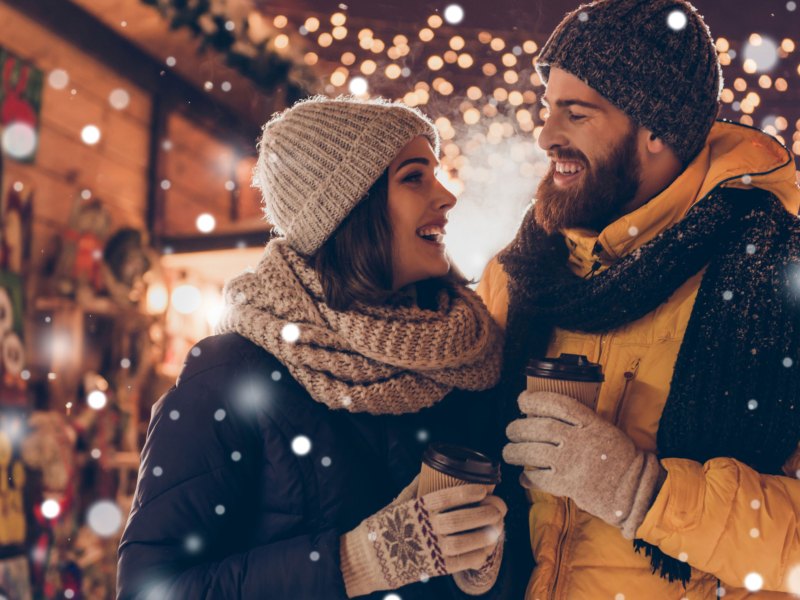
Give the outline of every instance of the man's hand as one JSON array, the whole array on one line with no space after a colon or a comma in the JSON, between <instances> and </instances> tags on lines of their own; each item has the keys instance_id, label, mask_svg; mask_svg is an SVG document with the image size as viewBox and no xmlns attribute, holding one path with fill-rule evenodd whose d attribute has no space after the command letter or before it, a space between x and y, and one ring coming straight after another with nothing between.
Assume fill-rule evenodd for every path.
<instances>
[{"instance_id":1,"label":"man's hand","mask_svg":"<svg viewBox=\"0 0 800 600\"><path fill-rule=\"evenodd\" d=\"M578 507L619 528L627 539L632 539L643 520L666 473L654 454L639 450L626 434L571 397L549 392L523 392L518 399L520 409L529 416L513 421L505 431L511 442L503 449L503 456L507 463L523 466L526 470L520 479L523 485L558 496L571 498Z\"/></svg>"}]
</instances>

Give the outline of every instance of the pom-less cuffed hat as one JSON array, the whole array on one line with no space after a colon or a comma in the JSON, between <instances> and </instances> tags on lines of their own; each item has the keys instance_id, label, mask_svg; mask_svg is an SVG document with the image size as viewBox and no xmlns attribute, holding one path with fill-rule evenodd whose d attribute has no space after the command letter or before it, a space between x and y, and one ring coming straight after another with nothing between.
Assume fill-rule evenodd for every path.
<instances>
[{"instance_id":1,"label":"pom-less cuffed hat","mask_svg":"<svg viewBox=\"0 0 800 600\"><path fill-rule=\"evenodd\" d=\"M565 16L544 46L537 60L536 68L543 82L547 83L551 67L557 67L578 77L624 112L637 123L662 138L685 164L689 163L701 149L718 114L722 77L714 43L708 28L694 7L684 0L600 0L582 6Z\"/></svg>"},{"instance_id":2,"label":"pom-less cuffed hat","mask_svg":"<svg viewBox=\"0 0 800 600\"><path fill-rule=\"evenodd\" d=\"M300 102L273 117L264 127L253 178L254 186L261 189L267 218L300 254L311 255L318 250L360 201L405 145L420 135L427 137L437 157L439 153L439 135L431 121L419 111L404 105L383 100L360 100L349 97L329 98L318 96Z\"/></svg>"}]
</instances>

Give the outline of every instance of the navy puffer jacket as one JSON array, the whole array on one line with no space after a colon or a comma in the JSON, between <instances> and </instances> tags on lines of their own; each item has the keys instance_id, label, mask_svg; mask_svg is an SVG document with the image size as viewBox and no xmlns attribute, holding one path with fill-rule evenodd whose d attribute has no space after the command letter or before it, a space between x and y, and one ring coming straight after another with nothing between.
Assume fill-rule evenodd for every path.
<instances>
[{"instance_id":1,"label":"navy puffer jacket","mask_svg":"<svg viewBox=\"0 0 800 600\"><path fill-rule=\"evenodd\" d=\"M380 416L334 411L313 400L274 356L235 333L206 338L193 349L175 386L155 404L141 461L139 479L131 513L119 547L118 599L213 599L337 600L347 598L339 564L339 536L388 504L419 473L421 454L429 441L439 440L468 445L497 457L500 449L480 410L490 410L490 395L455 392L430 409L403 416ZM437 577L396 591L403 600L464 598L449 577ZM505 566L499 582L485 597L509 597L503 582L512 576ZM378 592L369 598L384 598L388 592Z\"/></svg>"}]
</instances>

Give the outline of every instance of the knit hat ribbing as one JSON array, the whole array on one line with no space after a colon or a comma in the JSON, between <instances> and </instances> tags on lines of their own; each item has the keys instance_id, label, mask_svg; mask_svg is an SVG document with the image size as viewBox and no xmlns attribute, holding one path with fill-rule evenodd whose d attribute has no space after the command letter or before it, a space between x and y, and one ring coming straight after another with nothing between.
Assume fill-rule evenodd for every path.
<instances>
[{"instance_id":1,"label":"knit hat ribbing","mask_svg":"<svg viewBox=\"0 0 800 600\"><path fill-rule=\"evenodd\" d=\"M662 138L685 164L689 163L701 149L718 114L722 77L713 39L707 26L694 7L684 0L600 0L582 6L565 16L544 46L537 60L536 69L545 85L552 67L557 67L578 77L624 112L637 123ZM670 23L681 25L681 18L668 19L675 10L686 16L686 26L673 28Z\"/></svg>"},{"instance_id":2,"label":"knit hat ribbing","mask_svg":"<svg viewBox=\"0 0 800 600\"><path fill-rule=\"evenodd\" d=\"M416 137L422 135L427 137L437 157L439 153L439 135L431 121L419 111L399 103L382 100L360 100L350 97L329 98L318 96L297 102L293 107L273 116L264 128L253 178L254 186L261 189L268 220L286 237L288 243L301 254L310 255L317 251L361 200L403 147Z\"/></svg>"}]
</instances>

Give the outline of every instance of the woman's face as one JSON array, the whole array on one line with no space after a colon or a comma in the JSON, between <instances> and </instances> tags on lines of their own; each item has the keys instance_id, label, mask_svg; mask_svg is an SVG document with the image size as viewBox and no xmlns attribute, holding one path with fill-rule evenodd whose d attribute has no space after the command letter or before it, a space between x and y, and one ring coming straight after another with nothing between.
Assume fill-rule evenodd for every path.
<instances>
[{"instance_id":1,"label":"woman's face","mask_svg":"<svg viewBox=\"0 0 800 600\"><path fill-rule=\"evenodd\" d=\"M456 197L448 191L436 177L439 163L426 137L420 135L406 145L388 167L388 211L392 232L393 289L397 290L412 283L445 275L449 272L450 266L445 250L444 239L447 213L456 203Z\"/></svg>"}]
</instances>

